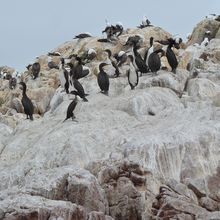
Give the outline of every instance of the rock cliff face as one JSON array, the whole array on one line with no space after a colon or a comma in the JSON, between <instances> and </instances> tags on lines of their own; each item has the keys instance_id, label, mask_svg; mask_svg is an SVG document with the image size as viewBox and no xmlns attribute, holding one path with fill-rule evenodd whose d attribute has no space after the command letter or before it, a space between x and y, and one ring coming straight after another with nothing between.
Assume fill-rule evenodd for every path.
<instances>
[{"instance_id":1,"label":"rock cliff face","mask_svg":"<svg viewBox=\"0 0 220 220\"><path fill-rule=\"evenodd\" d=\"M74 112L77 121L66 120L63 124L66 114L66 110L73 97L62 92L59 86L59 71L55 69L49 71L46 64L47 56L40 56L40 62L42 67L40 77L33 81L29 75L25 72L24 77L28 87L28 95L33 100L35 107L34 121L24 120L23 110L20 101L20 92L18 88L10 92L4 80L1 85L0 146L0 219L9 220L27 219L102 220L191 219L220 219L220 122L220 84L219 77L220 61L219 56L220 52L219 39L212 39L207 47L192 45L178 51L179 67L175 75L168 71L160 70L157 75L146 74L142 76L136 89L131 91L126 77L111 78L109 96L99 93L96 76L98 64L103 60L108 60L106 55L102 51L108 47L115 52L127 49L122 46L128 37L134 34L141 34L143 38L143 46L148 45L150 36L154 36L156 40L163 40L171 35L160 28L154 27L150 27L140 30L131 29L121 36L116 44L97 42L97 38L90 38L68 42L53 50L59 52L65 57L69 56L74 48L74 53L82 53L92 47L98 52L96 60L88 65L91 71L88 76L80 80L87 93L89 102L85 103L80 100Z\"/></svg>"}]
</instances>

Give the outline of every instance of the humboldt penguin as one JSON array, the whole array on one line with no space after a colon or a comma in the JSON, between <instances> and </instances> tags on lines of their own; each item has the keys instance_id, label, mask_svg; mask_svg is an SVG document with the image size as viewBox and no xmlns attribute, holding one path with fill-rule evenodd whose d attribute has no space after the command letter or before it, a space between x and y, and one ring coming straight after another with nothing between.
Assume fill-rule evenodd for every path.
<instances>
[{"instance_id":1,"label":"humboldt penguin","mask_svg":"<svg viewBox=\"0 0 220 220\"><path fill-rule=\"evenodd\" d=\"M161 67L161 61L159 56L158 53L161 53L163 57L164 53L165 52L161 49L159 49L150 54L148 61L148 66L151 71L151 72L156 73Z\"/></svg>"},{"instance_id":2,"label":"humboldt penguin","mask_svg":"<svg viewBox=\"0 0 220 220\"><path fill-rule=\"evenodd\" d=\"M110 49L106 49L105 51L108 55L109 60L110 60L112 65L115 69L115 73L114 76L117 77L120 75L120 72L117 64L115 60L113 59L111 50Z\"/></svg>"},{"instance_id":3,"label":"humboldt penguin","mask_svg":"<svg viewBox=\"0 0 220 220\"><path fill-rule=\"evenodd\" d=\"M63 122L70 118L72 118L73 121L75 118L76 118L73 112L76 107L76 106L78 102L77 98L77 94L75 94L75 98L74 99L69 105L67 109L66 117L64 121Z\"/></svg>"},{"instance_id":4,"label":"humboldt penguin","mask_svg":"<svg viewBox=\"0 0 220 220\"><path fill-rule=\"evenodd\" d=\"M35 79L39 76L40 70L41 67L39 62L34 62L36 63L33 63L31 68L31 72L33 76L33 79Z\"/></svg>"},{"instance_id":5,"label":"humboldt penguin","mask_svg":"<svg viewBox=\"0 0 220 220\"><path fill-rule=\"evenodd\" d=\"M130 69L129 67L128 74L128 81L131 88L132 91L138 84L139 80L138 71L136 70L133 61L134 63L134 57L132 55L128 55L129 65Z\"/></svg>"},{"instance_id":6,"label":"humboldt penguin","mask_svg":"<svg viewBox=\"0 0 220 220\"><path fill-rule=\"evenodd\" d=\"M65 66L65 59L63 58L61 58L61 63L59 68L60 72L60 79L61 87L64 88L67 94L69 93L69 72L65 69L64 64Z\"/></svg>"},{"instance_id":7,"label":"humboldt penguin","mask_svg":"<svg viewBox=\"0 0 220 220\"><path fill-rule=\"evenodd\" d=\"M33 120L34 107L32 102L28 97L26 94L26 88L27 88L25 83L23 82L18 83L22 86L22 96L23 94L21 101L24 108L24 111L27 116L27 119L30 118L28 119Z\"/></svg>"},{"instance_id":8,"label":"humboldt penguin","mask_svg":"<svg viewBox=\"0 0 220 220\"><path fill-rule=\"evenodd\" d=\"M84 97L88 95L87 93L86 95L84 89L82 85L78 80L73 78L73 85L76 90L77 90L78 94L79 97L83 99L84 102L88 102L88 100Z\"/></svg>"},{"instance_id":9,"label":"humboldt penguin","mask_svg":"<svg viewBox=\"0 0 220 220\"><path fill-rule=\"evenodd\" d=\"M109 77L106 72L105 72L103 68L105 68L103 67L109 64L103 63L102 62L99 66L99 72L97 77L97 81L102 93L106 95L108 95L109 87Z\"/></svg>"}]
</instances>

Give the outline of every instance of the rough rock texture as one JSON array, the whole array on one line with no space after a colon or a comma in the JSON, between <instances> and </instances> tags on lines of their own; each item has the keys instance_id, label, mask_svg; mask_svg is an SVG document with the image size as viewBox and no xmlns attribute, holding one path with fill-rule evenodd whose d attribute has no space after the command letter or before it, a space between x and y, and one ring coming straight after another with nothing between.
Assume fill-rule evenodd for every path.
<instances>
[{"instance_id":1,"label":"rough rock texture","mask_svg":"<svg viewBox=\"0 0 220 220\"><path fill-rule=\"evenodd\" d=\"M190 38L189 42L186 44L190 45L196 43L200 44L204 39L205 33L206 31L210 31L210 38L220 38L219 31L220 33L220 22L212 19L206 19L197 24L197 25L194 29Z\"/></svg>"},{"instance_id":2,"label":"rough rock texture","mask_svg":"<svg viewBox=\"0 0 220 220\"><path fill-rule=\"evenodd\" d=\"M143 45L148 45L150 35L159 40L171 35L157 27L149 27L142 30L129 29L120 37L119 42L111 43L98 43L96 37L80 40L75 40L65 43L54 50L59 52L65 57L71 55L73 51L80 54L92 47L97 50L98 55L95 61L88 64L92 73L80 80L88 95L88 102L83 102L80 98L74 113L76 117L75 121L68 120L62 123L66 116L67 107L73 98L71 94L65 94L59 86L59 70L48 70L47 63L47 55L40 56L40 62L42 66L40 77L33 81L27 71L24 75L28 88L27 92L35 106L34 121L24 120L23 110L20 101L21 90L17 88L13 91L9 91L7 81L0 80L0 201L0 219L9 220L33 219L96 220L142 220L159 219L163 220L174 219L195 220L220 219L220 149L220 107L219 94L220 78L219 39L212 39L207 47L192 45L180 50L178 58L180 62L176 74L162 70L158 71L157 75L145 74L141 77L136 90L130 90L125 72L120 78L110 78L109 97L99 93L96 76L97 72L97 67L102 60L108 60L103 50L110 47L114 52L120 51L123 47L127 37L133 34L141 34L143 38ZM141 48L139 52L144 53L145 48ZM203 21L198 27L203 28Z\"/></svg>"}]
</instances>

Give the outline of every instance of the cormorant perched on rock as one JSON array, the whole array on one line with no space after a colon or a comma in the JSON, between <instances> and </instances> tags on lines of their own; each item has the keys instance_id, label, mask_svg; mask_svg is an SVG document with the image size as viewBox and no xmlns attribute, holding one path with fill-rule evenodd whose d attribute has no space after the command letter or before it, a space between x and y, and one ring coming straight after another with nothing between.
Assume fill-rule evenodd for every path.
<instances>
[{"instance_id":1,"label":"cormorant perched on rock","mask_svg":"<svg viewBox=\"0 0 220 220\"><path fill-rule=\"evenodd\" d=\"M134 44L133 49L133 51L135 59L135 63L137 67L137 69L141 72L141 76L143 73L147 73L149 70L145 62L144 61L144 60L141 55L140 55L138 51L139 47L136 46L136 44Z\"/></svg>"},{"instance_id":2,"label":"cormorant perched on rock","mask_svg":"<svg viewBox=\"0 0 220 220\"><path fill-rule=\"evenodd\" d=\"M175 39L171 38L170 38L165 41L156 41L164 45L168 45L166 51L166 55L168 62L172 69L172 72L175 73L176 73L176 69L178 65L178 62L176 57L172 49L172 47L174 47L178 49L180 48L179 43L177 43Z\"/></svg>"},{"instance_id":3,"label":"cormorant perched on rock","mask_svg":"<svg viewBox=\"0 0 220 220\"><path fill-rule=\"evenodd\" d=\"M76 107L76 106L78 102L77 98L77 94L76 92L74 100L70 103L67 109L67 112L65 120L63 122L70 118L72 118L73 121L75 118L75 116L73 112ZM74 94L73 92L72 94Z\"/></svg>"},{"instance_id":4,"label":"cormorant perched on rock","mask_svg":"<svg viewBox=\"0 0 220 220\"><path fill-rule=\"evenodd\" d=\"M129 65L130 69L129 67L128 74L128 81L132 91L138 84L139 80L138 72L135 68L134 63L133 65L134 59L135 58L131 55L128 55Z\"/></svg>"},{"instance_id":5,"label":"cormorant perched on rock","mask_svg":"<svg viewBox=\"0 0 220 220\"><path fill-rule=\"evenodd\" d=\"M102 33L106 33L107 37L107 40L111 41L112 35L113 37L113 32L112 25L107 24L106 28L104 28L106 29L102 31Z\"/></svg>"},{"instance_id":6,"label":"cormorant perched on rock","mask_svg":"<svg viewBox=\"0 0 220 220\"><path fill-rule=\"evenodd\" d=\"M110 60L112 65L115 69L115 74L114 74L117 78L120 74L120 72L117 64L115 60L113 59L111 50L110 49L106 49L105 52L107 52L108 56L108 57Z\"/></svg>"},{"instance_id":7,"label":"cormorant perched on rock","mask_svg":"<svg viewBox=\"0 0 220 220\"><path fill-rule=\"evenodd\" d=\"M82 85L77 79L73 79L73 85L74 87L77 91L79 97L83 99L84 102L88 102L88 100L84 97L88 95L87 93L86 95L84 89Z\"/></svg>"},{"instance_id":8,"label":"cormorant perched on rock","mask_svg":"<svg viewBox=\"0 0 220 220\"><path fill-rule=\"evenodd\" d=\"M77 79L82 78L81 75L82 77L83 68L82 61L80 57L76 56L75 59L77 61L76 64L73 69L74 71L71 70L70 75L73 79Z\"/></svg>"},{"instance_id":9,"label":"cormorant perched on rock","mask_svg":"<svg viewBox=\"0 0 220 220\"><path fill-rule=\"evenodd\" d=\"M23 94L21 101L24 108L24 111L27 116L27 119L30 118L28 119L33 120L34 107L33 104L26 94L26 84L23 82L18 83L22 86L22 96Z\"/></svg>"},{"instance_id":10,"label":"cormorant perched on rock","mask_svg":"<svg viewBox=\"0 0 220 220\"><path fill-rule=\"evenodd\" d=\"M75 57L76 63L74 66L72 63L68 63L68 64L70 67L70 77L73 79L79 79L84 77L88 75L89 74L89 70L88 68L84 68L82 61L82 59L76 55Z\"/></svg>"},{"instance_id":11,"label":"cormorant perched on rock","mask_svg":"<svg viewBox=\"0 0 220 220\"><path fill-rule=\"evenodd\" d=\"M82 33L80 34L75 36L73 39L82 39L90 37L92 37L90 33Z\"/></svg>"},{"instance_id":12,"label":"cormorant perched on rock","mask_svg":"<svg viewBox=\"0 0 220 220\"><path fill-rule=\"evenodd\" d=\"M140 29L150 26L152 26L150 21L149 20L146 16L144 16L142 22L138 27L138 28L142 28Z\"/></svg>"},{"instance_id":13,"label":"cormorant perched on rock","mask_svg":"<svg viewBox=\"0 0 220 220\"><path fill-rule=\"evenodd\" d=\"M150 54L149 58L148 59L148 66L151 71L151 72L155 73L159 70L160 70L161 65L161 61L159 56L158 53L162 53L162 57L164 55L164 51L161 49L159 49Z\"/></svg>"},{"instance_id":14,"label":"cormorant perched on rock","mask_svg":"<svg viewBox=\"0 0 220 220\"><path fill-rule=\"evenodd\" d=\"M33 76L33 79L35 79L39 76L40 70L41 66L40 68L40 63L38 62L36 62L32 64L31 68L31 72Z\"/></svg>"},{"instance_id":15,"label":"cormorant perched on rock","mask_svg":"<svg viewBox=\"0 0 220 220\"><path fill-rule=\"evenodd\" d=\"M119 37L123 32L123 26L121 22L117 22L115 26L114 27L113 34L117 37Z\"/></svg>"},{"instance_id":16,"label":"cormorant perched on rock","mask_svg":"<svg viewBox=\"0 0 220 220\"><path fill-rule=\"evenodd\" d=\"M109 87L109 77L106 72L105 72L103 68L105 67L103 66L109 65L105 63L101 63L99 66L99 72L97 78L98 84L100 88L102 93L108 95Z\"/></svg>"},{"instance_id":17,"label":"cormorant perched on rock","mask_svg":"<svg viewBox=\"0 0 220 220\"><path fill-rule=\"evenodd\" d=\"M175 73L176 73L176 69L178 65L178 62L176 56L173 51L172 48L176 43L175 40L174 40L171 38L168 39L169 43L169 44L166 51L166 55L168 62L172 69L172 72Z\"/></svg>"}]
</instances>

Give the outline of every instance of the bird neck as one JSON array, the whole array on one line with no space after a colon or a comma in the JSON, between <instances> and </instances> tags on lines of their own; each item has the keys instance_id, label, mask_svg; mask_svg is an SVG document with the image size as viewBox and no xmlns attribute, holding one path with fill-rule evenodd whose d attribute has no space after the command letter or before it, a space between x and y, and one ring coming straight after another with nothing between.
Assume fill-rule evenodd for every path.
<instances>
[{"instance_id":1,"label":"bird neck","mask_svg":"<svg viewBox=\"0 0 220 220\"><path fill-rule=\"evenodd\" d=\"M26 96L26 86L24 84L22 92L23 96Z\"/></svg>"}]
</instances>

